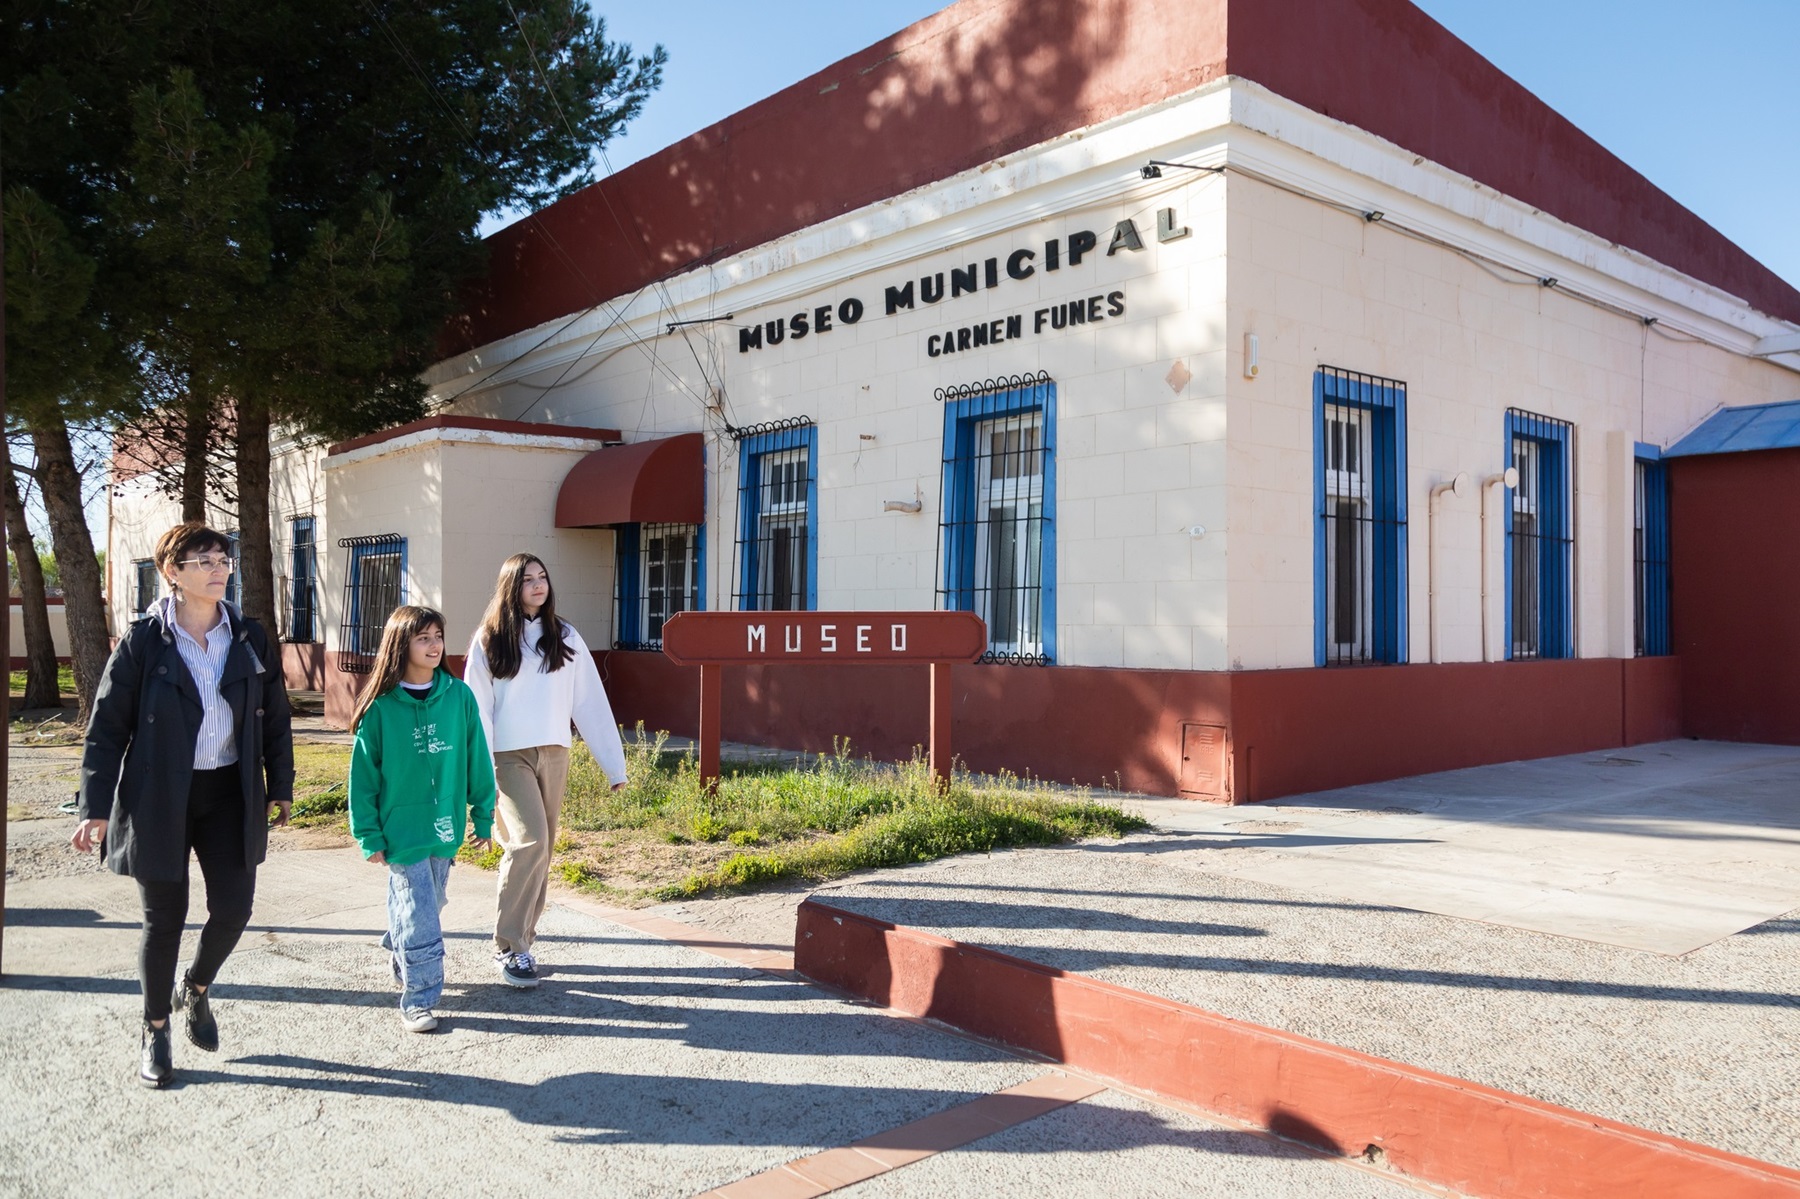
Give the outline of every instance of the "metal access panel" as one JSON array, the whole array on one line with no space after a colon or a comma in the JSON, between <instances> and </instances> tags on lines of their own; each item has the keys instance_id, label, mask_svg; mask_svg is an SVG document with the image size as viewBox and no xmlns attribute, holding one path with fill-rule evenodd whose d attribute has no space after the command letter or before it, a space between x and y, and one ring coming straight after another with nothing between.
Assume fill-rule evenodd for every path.
<instances>
[{"instance_id":1,"label":"metal access panel","mask_svg":"<svg viewBox=\"0 0 1800 1199\"><path fill-rule=\"evenodd\" d=\"M1181 727L1181 754L1179 786L1182 793L1200 798L1222 801L1228 797L1229 759L1227 732L1225 726L1199 723L1183 723Z\"/></svg>"}]
</instances>

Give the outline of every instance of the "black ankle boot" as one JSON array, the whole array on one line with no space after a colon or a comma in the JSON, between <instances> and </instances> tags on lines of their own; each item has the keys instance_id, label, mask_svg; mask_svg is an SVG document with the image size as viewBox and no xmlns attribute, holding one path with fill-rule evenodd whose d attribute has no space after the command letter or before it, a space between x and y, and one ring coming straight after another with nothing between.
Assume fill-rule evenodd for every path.
<instances>
[{"instance_id":1,"label":"black ankle boot","mask_svg":"<svg viewBox=\"0 0 1800 1199\"><path fill-rule=\"evenodd\" d=\"M219 1046L219 1036L216 1022L210 1011L207 993L194 987L188 974L184 973L174 990L172 1004L174 1012L186 1012L185 1026L186 1034L191 1043L205 1052L216 1052Z\"/></svg>"},{"instance_id":2,"label":"black ankle boot","mask_svg":"<svg viewBox=\"0 0 1800 1199\"><path fill-rule=\"evenodd\" d=\"M173 1079L171 1030L166 1021L163 1027L157 1028L146 1022L142 1034L139 1082L144 1086L158 1089L168 1086Z\"/></svg>"}]
</instances>

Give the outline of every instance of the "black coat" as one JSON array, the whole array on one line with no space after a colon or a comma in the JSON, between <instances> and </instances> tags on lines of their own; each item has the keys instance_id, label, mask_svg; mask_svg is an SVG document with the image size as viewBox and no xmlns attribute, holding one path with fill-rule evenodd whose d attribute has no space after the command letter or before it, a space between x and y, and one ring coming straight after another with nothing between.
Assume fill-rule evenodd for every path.
<instances>
[{"instance_id":1,"label":"black coat","mask_svg":"<svg viewBox=\"0 0 1800 1199\"><path fill-rule=\"evenodd\" d=\"M142 881L177 881L185 877L187 865L186 814L197 740L204 713L199 690L175 643L175 632L155 614L134 623L111 655L97 693L86 734L79 805L82 819L109 819L104 850L108 868ZM243 806L245 865L260 865L267 853L266 803L291 801L294 776L291 719L281 663L260 625L226 604L232 639L220 679L220 692L232 710Z\"/></svg>"}]
</instances>

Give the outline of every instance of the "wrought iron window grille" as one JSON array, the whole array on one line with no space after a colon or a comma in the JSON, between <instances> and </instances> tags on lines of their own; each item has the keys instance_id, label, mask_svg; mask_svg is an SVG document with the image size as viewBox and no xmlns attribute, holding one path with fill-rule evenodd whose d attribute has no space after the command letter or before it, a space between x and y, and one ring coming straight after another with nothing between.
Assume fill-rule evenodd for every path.
<instances>
[{"instance_id":1,"label":"wrought iron window grille","mask_svg":"<svg viewBox=\"0 0 1800 1199\"><path fill-rule=\"evenodd\" d=\"M691 524L647 523L620 526L617 534L618 558L615 593L615 649L661 651L660 630L668 618L681 611L700 610L700 527Z\"/></svg>"},{"instance_id":2,"label":"wrought iron window grille","mask_svg":"<svg viewBox=\"0 0 1800 1199\"><path fill-rule=\"evenodd\" d=\"M1672 585L1670 553L1668 469L1661 460L1639 457L1635 463L1634 560L1634 649L1637 656L1664 656L1672 653L1671 593Z\"/></svg>"},{"instance_id":3,"label":"wrought iron window grille","mask_svg":"<svg viewBox=\"0 0 1800 1199\"><path fill-rule=\"evenodd\" d=\"M810 418L799 417L764 423L736 431L744 458L740 466L737 537L734 548L733 608L742 611L791 611L812 609L815 586L817 476L815 456L816 430Z\"/></svg>"},{"instance_id":4,"label":"wrought iron window grille","mask_svg":"<svg viewBox=\"0 0 1800 1199\"><path fill-rule=\"evenodd\" d=\"M1320 666L1406 662L1405 629L1407 517L1406 498L1406 384L1402 381L1323 365L1315 375L1315 488L1316 506L1315 567L1317 572L1315 656Z\"/></svg>"},{"instance_id":5,"label":"wrought iron window grille","mask_svg":"<svg viewBox=\"0 0 1800 1199\"><path fill-rule=\"evenodd\" d=\"M297 643L311 643L316 639L317 579L317 553L315 520L311 517L296 517L290 521L290 572L287 582L289 604L287 641Z\"/></svg>"},{"instance_id":6,"label":"wrought iron window grille","mask_svg":"<svg viewBox=\"0 0 1800 1199\"><path fill-rule=\"evenodd\" d=\"M1572 423L1510 407L1506 414L1506 465L1518 470L1518 486L1508 490L1505 517L1505 566L1507 581L1507 655L1514 660L1571 658L1575 654L1573 485L1574 427Z\"/></svg>"},{"instance_id":7,"label":"wrought iron window grille","mask_svg":"<svg viewBox=\"0 0 1800 1199\"><path fill-rule=\"evenodd\" d=\"M338 547L348 550L343 615L340 631L339 671L364 675L372 670L386 620L402 602L405 538L397 533L338 539Z\"/></svg>"},{"instance_id":8,"label":"wrought iron window grille","mask_svg":"<svg viewBox=\"0 0 1800 1199\"><path fill-rule=\"evenodd\" d=\"M980 662L1046 666L1054 662L1054 383L1045 372L937 389L936 398L946 404L937 594L939 609L974 611L988 624L989 647Z\"/></svg>"}]
</instances>

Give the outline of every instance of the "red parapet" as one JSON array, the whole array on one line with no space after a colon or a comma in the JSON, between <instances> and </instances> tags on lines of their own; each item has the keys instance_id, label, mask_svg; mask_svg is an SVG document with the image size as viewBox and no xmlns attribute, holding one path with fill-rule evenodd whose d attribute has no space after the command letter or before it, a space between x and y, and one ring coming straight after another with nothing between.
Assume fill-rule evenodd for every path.
<instances>
[{"instance_id":1,"label":"red parapet","mask_svg":"<svg viewBox=\"0 0 1800 1199\"><path fill-rule=\"evenodd\" d=\"M923 663L973 662L987 650L986 623L975 613L954 611L891 611L887 612L681 612L670 618L662 628L663 653L681 665L754 665L799 664L896 665Z\"/></svg>"}]
</instances>

